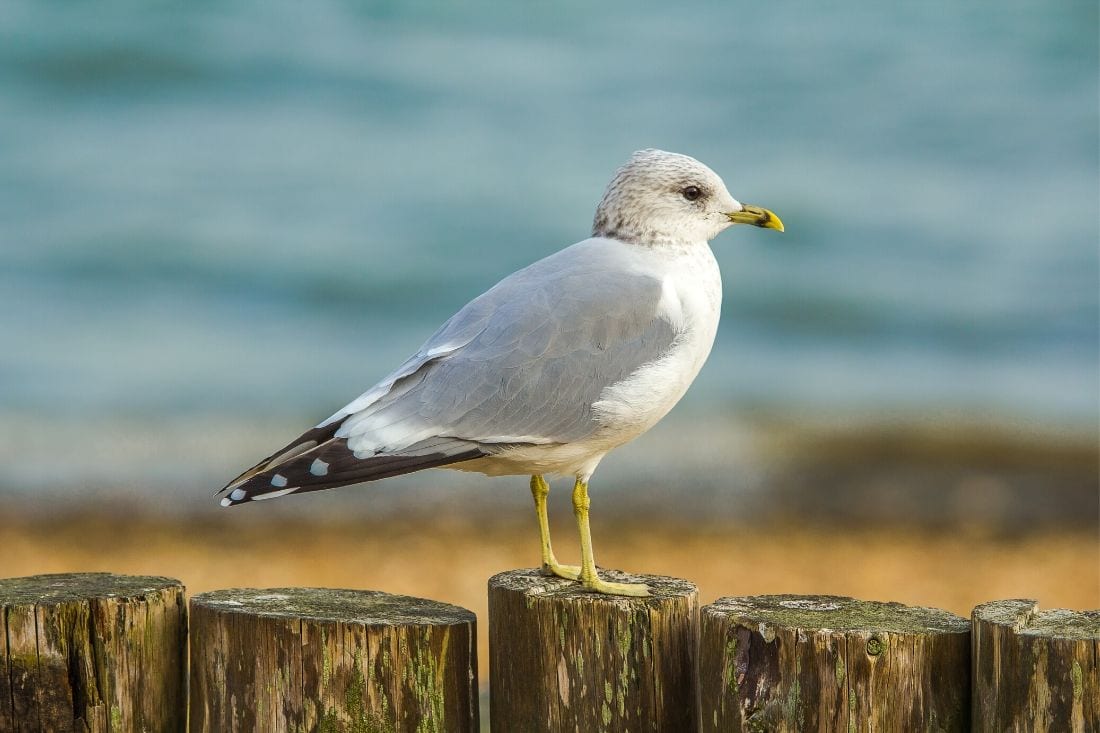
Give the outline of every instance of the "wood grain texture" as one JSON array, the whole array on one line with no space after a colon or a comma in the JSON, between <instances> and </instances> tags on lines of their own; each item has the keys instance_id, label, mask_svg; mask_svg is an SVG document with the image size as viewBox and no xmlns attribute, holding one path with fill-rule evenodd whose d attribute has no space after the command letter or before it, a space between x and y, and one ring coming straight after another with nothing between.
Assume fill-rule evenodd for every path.
<instances>
[{"instance_id":1,"label":"wood grain texture","mask_svg":"<svg viewBox=\"0 0 1100 733\"><path fill-rule=\"evenodd\" d=\"M1062 731L1078 733L1100 729L1100 611L1040 610L1034 600L1002 600L979 605L973 611L973 669L974 687L973 730L978 731Z\"/></svg>"},{"instance_id":2,"label":"wood grain texture","mask_svg":"<svg viewBox=\"0 0 1100 733\"><path fill-rule=\"evenodd\" d=\"M186 723L185 685L186 615L183 585L170 578L89 573L45 575L0 580L0 619L4 624L0 652L0 731L77 731L97 733L128 731L184 731Z\"/></svg>"},{"instance_id":3,"label":"wood grain texture","mask_svg":"<svg viewBox=\"0 0 1100 733\"><path fill-rule=\"evenodd\" d=\"M966 731L970 722L969 621L942 610L857 600L843 597L778 595L721 599L701 610L699 662L700 731Z\"/></svg>"},{"instance_id":4,"label":"wood grain texture","mask_svg":"<svg viewBox=\"0 0 1100 733\"><path fill-rule=\"evenodd\" d=\"M604 580L648 584L653 595L645 599L593 594L576 582L543 575L540 570L530 569L499 573L489 581L490 712L492 730L525 732L670 731L694 731L694 649L698 612L696 585L681 579L600 570Z\"/></svg>"},{"instance_id":5,"label":"wood grain texture","mask_svg":"<svg viewBox=\"0 0 1100 733\"><path fill-rule=\"evenodd\" d=\"M323 733L469 732L478 730L478 696L475 616L465 609L433 601L372 591L297 588L229 589L196 595L192 599L190 730L223 733L254 731L319 731Z\"/></svg>"}]
</instances>

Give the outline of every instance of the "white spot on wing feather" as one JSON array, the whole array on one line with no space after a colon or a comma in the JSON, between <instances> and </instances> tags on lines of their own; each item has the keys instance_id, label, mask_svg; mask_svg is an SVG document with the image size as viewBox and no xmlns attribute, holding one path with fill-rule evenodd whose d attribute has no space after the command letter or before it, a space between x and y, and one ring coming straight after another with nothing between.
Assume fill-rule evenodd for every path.
<instances>
[{"instance_id":1,"label":"white spot on wing feather","mask_svg":"<svg viewBox=\"0 0 1100 733\"><path fill-rule=\"evenodd\" d=\"M271 485L277 487L283 487L287 486L288 481L286 477L280 474L274 474L271 479L270 482Z\"/></svg>"},{"instance_id":2,"label":"white spot on wing feather","mask_svg":"<svg viewBox=\"0 0 1100 733\"><path fill-rule=\"evenodd\" d=\"M312 475L320 477L328 474L329 464L317 457L312 463L309 470Z\"/></svg>"}]
</instances>

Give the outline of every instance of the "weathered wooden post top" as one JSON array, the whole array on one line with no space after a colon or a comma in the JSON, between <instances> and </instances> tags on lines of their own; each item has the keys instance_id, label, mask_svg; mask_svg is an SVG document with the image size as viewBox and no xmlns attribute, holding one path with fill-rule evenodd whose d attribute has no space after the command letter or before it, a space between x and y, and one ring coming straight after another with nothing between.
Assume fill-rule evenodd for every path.
<instances>
[{"instance_id":1,"label":"weathered wooden post top","mask_svg":"<svg viewBox=\"0 0 1100 733\"><path fill-rule=\"evenodd\" d=\"M695 585L683 579L601 570L601 576L613 582L644 583L650 588L650 597L627 597L592 593L575 581L545 575L539 569L499 573L489 581L490 706L492 730L537 732L693 731L694 727L694 657L698 594Z\"/></svg>"},{"instance_id":2,"label":"weathered wooden post top","mask_svg":"<svg viewBox=\"0 0 1100 733\"><path fill-rule=\"evenodd\" d=\"M970 716L970 625L967 620L942 610L827 596L772 595L721 599L701 610L699 675L701 730L718 732L741 731L866 730L901 731L968 731Z\"/></svg>"},{"instance_id":3,"label":"weathered wooden post top","mask_svg":"<svg viewBox=\"0 0 1100 733\"><path fill-rule=\"evenodd\" d=\"M88 731L94 733L129 730L184 731L186 717L186 614L183 585L171 578L89 573L44 575L0 580L0 732Z\"/></svg>"},{"instance_id":4,"label":"weathered wooden post top","mask_svg":"<svg viewBox=\"0 0 1100 733\"><path fill-rule=\"evenodd\" d=\"M301 588L270 589L227 589L196 595L190 600L192 617L190 730L217 733L256 731L320 731L469 732L479 730L475 616L468 610L445 603L372 591Z\"/></svg>"},{"instance_id":5,"label":"weathered wooden post top","mask_svg":"<svg viewBox=\"0 0 1100 733\"><path fill-rule=\"evenodd\" d=\"M1034 600L1001 600L978 605L972 613L974 682L973 728L978 731L1023 731L1045 730L1081 733L1100 730L1100 611L1041 610Z\"/></svg>"}]
</instances>

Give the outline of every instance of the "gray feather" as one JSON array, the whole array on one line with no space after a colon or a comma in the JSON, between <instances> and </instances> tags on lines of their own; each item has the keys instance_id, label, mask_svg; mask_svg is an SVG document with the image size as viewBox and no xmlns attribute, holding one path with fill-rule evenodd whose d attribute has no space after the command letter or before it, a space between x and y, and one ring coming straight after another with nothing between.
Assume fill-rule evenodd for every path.
<instances>
[{"instance_id":1,"label":"gray feather","mask_svg":"<svg viewBox=\"0 0 1100 733\"><path fill-rule=\"evenodd\" d=\"M336 433L357 453L394 450L427 437L443 435L483 444L509 442L562 443L585 438L598 428L591 408L604 390L668 351L677 337L674 326L658 314L663 285L655 278L630 272L606 248L573 246L513 274L462 309L441 328L400 371L387 391L345 418Z\"/></svg>"}]
</instances>

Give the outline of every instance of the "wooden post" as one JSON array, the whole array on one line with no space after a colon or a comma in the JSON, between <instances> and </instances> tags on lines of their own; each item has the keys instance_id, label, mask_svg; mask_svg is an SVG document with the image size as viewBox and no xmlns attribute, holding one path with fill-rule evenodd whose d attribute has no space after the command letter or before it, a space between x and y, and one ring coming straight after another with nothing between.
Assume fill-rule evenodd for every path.
<instances>
[{"instance_id":1,"label":"wooden post","mask_svg":"<svg viewBox=\"0 0 1100 733\"><path fill-rule=\"evenodd\" d=\"M186 616L183 585L170 578L91 573L46 575L0 580L0 727L0 731L87 731L94 733L149 730L184 731L186 716Z\"/></svg>"},{"instance_id":2,"label":"wooden post","mask_svg":"<svg viewBox=\"0 0 1100 733\"><path fill-rule=\"evenodd\" d=\"M856 600L843 597L780 595L721 599L702 609L699 660L701 731L802 731L807 730L966 731L970 722L970 622L942 610Z\"/></svg>"},{"instance_id":3,"label":"wooden post","mask_svg":"<svg viewBox=\"0 0 1100 733\"><path fill-rule=\"evenodd\" d=\"M698 613L696 586L685 580L648 575L636 576L610 570L600 570L604 580L648 583L653 596L641 598L601 595L584 590L578 582L543 575L540 570L517 570L498 574L489 581L490 712L492 730L533 732L614 731L694 731L694 690L693 681L694 645Z\"/></svg>"},{"instance_id":4,"label":"wooden post","mask_svg":"<svg viewBox=\"0 0 1100 733\"><path fill-rule=\"evenodd\" d=\"M973 611L973 671L974 687L973 730L978 731L1062 731L1078 733L1100 730L1100 611L1039 610L1034 600L1002 600L979 605Z\"/></svg>"},{"instance_id":5,"label":"wooden post","mask_svg":"<svg viewBox=\"0 0 1100 733\"><path fill-rule=\"evenodd\" d=\"M372 591L296 588L231 589L199 594L192 598L190 730L223 733L254 731L321 731L325 733L372 731L467 732L479 730L475 616L465 609L433 601Z\"/></svg>"}]
</instances>

